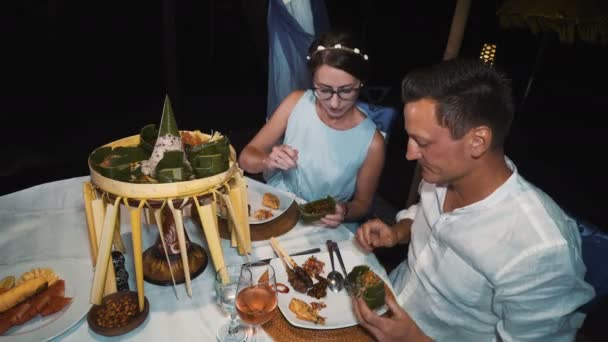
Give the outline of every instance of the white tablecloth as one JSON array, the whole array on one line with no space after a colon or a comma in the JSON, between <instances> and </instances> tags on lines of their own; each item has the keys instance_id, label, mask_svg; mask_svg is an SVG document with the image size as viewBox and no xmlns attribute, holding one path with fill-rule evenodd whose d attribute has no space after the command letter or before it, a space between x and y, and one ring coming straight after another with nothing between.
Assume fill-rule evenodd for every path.
<instances>
[{"instance_id":1,"label":"white tablecloth","mask_svg":"<svg viewBox=\"0 0 608 342\"><path fill-rule=\"evenodd\" d=\"M0 269L26 261L69 259L91 264L87 232L87 227L82 194L82 184L90 178L86 176L44 184L0 197ZM210 261L204 272L192 281L193 297L188 297L183 284L177 286L179 298L177 300L172 286L158 286L145 282L145 294L150 303L150 313L143 325L119 338L134 341L213 341L220 326L229 320L228 315L217 305L213 284L215 269ZM282 246L290 253L320 246L325 251L324 245L327 239L339 241L341 249L350 249L361 253L353 243L351 231L342 226L332 229L298 223L292 230L278 238ZM84 316L77 324L56 339L61 341L108 340L116 339L98 335L89 329ZM252 260L274 257L274 252L267 241L253 242ZM190 239L207 249L201 229L188 218L185 223ZM229 246L229 241L222 240L226 264L242 263L246 260ZM121 235L128 251L132 251L130 225L124 220L130 216L122 207L122 218ZM153 244L159 232L154 225L146 229L144 224L142 236L145 249ZM126 254L126 263L131 289L136 289L131 254ZM378 270L383 269L371 253L367 258L371 267ZM260 328L256 341L271 340ZM91 280L94 271L91 267Z\"/></svg>"}]
</instances>

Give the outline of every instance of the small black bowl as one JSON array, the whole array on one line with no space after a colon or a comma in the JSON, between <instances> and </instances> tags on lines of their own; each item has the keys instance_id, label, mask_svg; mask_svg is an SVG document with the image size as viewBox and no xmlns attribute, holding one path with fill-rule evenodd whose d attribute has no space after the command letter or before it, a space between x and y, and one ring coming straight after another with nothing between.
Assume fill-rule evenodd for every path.
<instances>
[{"instance_id":1,"label":"small black bowl","mask_svg":"<svg viewBox=\"0 0 608 342\"><path fill-rule=\"evenodd\" d=\"M119 301L126 297L130 297L137 305L138 301L138 296L136 291L119 291L104 297L101 305L93 305L89 311L87 317L87 321L90 329L100 335L107 336L116 336L124 334L133 330L142 324L149 314L149 303L146 297L144 297L144 307L143 311L137 313L133 316L130 317L125 325L114 327L107 327L99 325L97 321L98 316L107 303L112 300Z\"/></svg>"}]
</instances>

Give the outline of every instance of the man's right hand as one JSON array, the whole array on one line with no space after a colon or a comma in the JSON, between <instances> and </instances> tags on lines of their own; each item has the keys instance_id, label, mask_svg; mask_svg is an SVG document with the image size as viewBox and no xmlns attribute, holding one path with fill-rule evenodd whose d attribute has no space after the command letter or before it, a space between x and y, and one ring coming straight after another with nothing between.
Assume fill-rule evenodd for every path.
<instances>
[{"instance_id":1,"label":"man's right hand","mask_svg":"<svg viewBox=\"0 0 608 342\"><path fill-rule=\"evenodd\" d=\"M391 247L396 245L399 241L397 232L382 221L378 219L372 219L360 226L357 231L355 236L358 243L365 251L370 252L375 248L380 247Z\"/></svg>"}]
</instances>

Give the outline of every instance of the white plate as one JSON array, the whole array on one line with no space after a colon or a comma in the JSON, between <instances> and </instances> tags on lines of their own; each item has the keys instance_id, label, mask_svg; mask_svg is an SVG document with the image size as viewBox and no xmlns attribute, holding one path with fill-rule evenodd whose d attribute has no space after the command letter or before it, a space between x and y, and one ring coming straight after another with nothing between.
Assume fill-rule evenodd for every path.
<instances>
[{"instance_id":1,"label":"white plate","mask_svg":"<svg viewBox=\"0 0 608 342\"><path fill-rule=\"evenodd\" d=\"M259 209L266 209L272 212L273 216L267 219L262 220L258 220L250 216L249 221L250 224L259 224L271 221L282 215L291 205L295 197L294 195L283 191L263 183L247 178L248 192L248 200L250 207L250 212L252 215ZM262 205L262 200L264 193L271 193L277 196L280 201L279 209L271 209Z\"/></svg>"},{"instance_id":2,"label":"white plate","mask_svg":"<svg viewBox=\"0 0 608 342\"><path fill-rule=\"evenodd\" d=\"M358 324L353 312L351 300L348 296L345 290L335 293L327 289L327 297L318 300L305 294L299 293L292 288L287 279L287 275L284 267L282 263L279 259L272 259L271 264L275 270L276 282L287 285L290 289L288 293L278 293L278 305L285 318L293 325L298 327L321 330L326 329L335 329L353 326ZM295 297L308 303L315 301L325 303L326 307L320 310L319 314L327 319L324 326L312 322L299 319L289 308L290 300ZM358 265L366 264L365 255L357 254L349 250L341 250L342 257L347 271ZM328 252L315 254L314 255L317 259L325 263L323 276L326 276L331 270L331 265ZM384 280L392 291L392 287L389 282L385 271L373 268L371 269ZM296 263L301 266L311 255L304 255L292 257ZM375 310L379 314L384 314L387 310L386 305ZM341 271L337 256L334 256L336 271Z\"/></svg>"},{"instance_id":3,"label":"white plate","mask_svg":"<svg viewBox=\"0 0 608 342\"><path fill-rule=\"evenodd\" d=\"M61 278L65 280L65 296L73 298L72 302L57 313L44 317L39 315L26 323L12 328L0 336L0 341L13 342L46 341L58 336L69 329L83 318L90 309L89 294L91 288L93 272L90 262L81 262L73 260L53 260L49 261L32 261L4 267L0 271L0 278L11 275L17 278L23 273L35 268L51 268Z\"/></svg>"}]
</instances>

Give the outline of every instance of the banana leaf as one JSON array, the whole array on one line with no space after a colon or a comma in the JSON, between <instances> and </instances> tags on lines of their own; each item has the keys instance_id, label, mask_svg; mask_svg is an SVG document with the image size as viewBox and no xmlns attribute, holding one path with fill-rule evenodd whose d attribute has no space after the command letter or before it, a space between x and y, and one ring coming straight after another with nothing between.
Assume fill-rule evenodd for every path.
<instances>
[{"instance_id":1,"label":"banana leaf","mask_svg":"<svg viewBox=\"0 0 608 342\"><path fill-rule=\"evenodd\" d=\"M333 214L335 210L336 203L334 197L328 196L325 198L315 200L302 205L298 205L298 210L299 208L301 218L306 222L311 222L316 221L328 214Z\"/></svg>"},{"instance_id":2,"label":"banana leaf","mask_svg":"<svg viewBox=\"0 0 608 342\"><path fill-rule=\"evenodd\" d=\"M117 147L113 149L110 147L102 147L95 150L90 157L92 164L95 170L105 177L121 181L128 182L136 178L141 171L138 167L132 167L133 164L149 158L150 154L144 150L138 147Z\"/></svg>"},{"instance_id":3,"label":"banana leaf","mask_svg":"<svg viewBox=\"0 0 608 342\"><path fill-rule=\"evenodd\" d=\"M219 174L227 170L229 166L223 155L219 154L215 154L211 155L197 155L193 157L192 161L192 165L196 178L204 178Z\"/></svg>"},{"instance_id":4,"label":"banana leaf","mask_svg":"<svg viewBox=\"0 0 608 342\"><path fill-rule=\"evenodd\" d=\"M215 141L194 146L186 145L185 150L188 156L192 158L197 155L206 155L221 154L226 161L230 160L229 159L230 151L230 145L229 141L227 137L223 137Z\"/></svg>"},{"instance_id":5,"label":"banana leaf","mask_svg":"<svg viewBox=\"0 0 608 342\"><path fill-rule=\"evenodd\" d=\"M196 146L186 145L185 148L186 153L193 166L195 174L197 178L203 178L215 175L225 171L229 168L230 145L227 137L222 137L221 139L208 143L204 143Z\"/></svg>"},{"instance_id":6,"label":"banana leaf","mask_svg":"<svg viewBox=\"0 0 608 342\"><path fill-rule=\"evenodd\" d=\"M157 178L160 183L165 183L183 181L188 180L192 174L191 169L184 163L183 156L184 156L182 151L166 151L164 154L162 159L157 163L156 170Z\"/></svg>"},{"instance_id":7,"label":"banana leaf","mask_svg":"<svg viewBox=\"0 0 608 342\"><path fill-rule=\"evenodd\" d=\"M347 276L348 281L351 283L353 292L354 295L363 299L372 310L384 305L385 301L385 290L384 283L367 265L358 265L360 266L355 266Z\"/></svg>"},{"instance_id":8,"label":"banana leaf","mask_svg":"<svg viewBox=\"0 0 608 342\"><path fill-rule=\"evenodd\" d=\"M152 153L158 134L158 130L155 124L150 124L143 127L140 131L140 147L149 152Z\"/></svg>"},{"instance_id":9,"label":"banana leaf","mask_svg":"<svg viewBox=\"0 0 608 342\"><path fill-rule=\"evenodd\" d=\"M168 95L165 95L161 120L158 136L172 135L173 136L180 137L180 135L174 114L170 99Z\"/></svg>"}]
</instances>

